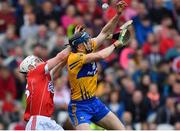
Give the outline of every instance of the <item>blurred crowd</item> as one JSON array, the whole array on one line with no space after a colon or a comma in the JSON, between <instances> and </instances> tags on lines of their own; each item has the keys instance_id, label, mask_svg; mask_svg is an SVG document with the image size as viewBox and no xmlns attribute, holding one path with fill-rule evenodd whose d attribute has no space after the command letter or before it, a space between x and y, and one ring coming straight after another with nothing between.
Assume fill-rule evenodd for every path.
<instances>
[{"instance_id":1,"label":"blurred crowd","mask_svg":"<svg viewBox=\"0 0 180 131\"><path fill-rule=\"evenodd\" d=\"M117 50L109 57L105 60L98 62L98 72L99 74L97 95L118 117L128 129L180 129L180 33L180 4L179 0L124 0L128 3L128 7L123 12L115 32L119 30L118 28L128 20L133 19L133 27L131 28L132 38L128 46ZM21 61L28 55L33 54L41 58L45 61L50 58L54 57L57 53L64 49L66 44L68 44L68 39L73 33L76 25L85 25L88 33L93 37L97 36L105 24L116 14L115 7L117 0L39 0L1 0L0 3L0 129L24 129L26 123L22 120L25 106L25 101L26 79L23 75L19 73L18 67ZM70 89L68 81L66 67L59 74L59 78L54 82L55 88L55 95L54 99L55 107L53 118L66 129L73 129L67 114L67 106L70 100ZM102 10L101 6L103 2L108 2L110 6L107 10ZM111 41L104 41L103 48L113 43ZM92 125L92 129L100 129L96 125Z\"/></svg>"}]
</instances>

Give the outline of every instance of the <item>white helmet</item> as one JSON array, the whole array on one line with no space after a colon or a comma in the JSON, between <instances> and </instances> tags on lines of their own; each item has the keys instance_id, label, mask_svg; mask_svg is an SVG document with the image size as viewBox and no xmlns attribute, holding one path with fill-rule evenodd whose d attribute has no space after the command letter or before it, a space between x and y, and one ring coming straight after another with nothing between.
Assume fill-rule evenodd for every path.
<instances>
[{"instance_id":1,"label":"white helmet","mask_svg":"<svg viewBox=\"0 0 180 131\"><path fill-rule=\"evenodd\" d=\"M26 73L30 70L27 68L31 65L35 67L36 61L36 60L40 59L39 58L33 55L29 56L28 56L21 62L20 67L20 72L22 73Z\"/></svg>"}]
</instances>

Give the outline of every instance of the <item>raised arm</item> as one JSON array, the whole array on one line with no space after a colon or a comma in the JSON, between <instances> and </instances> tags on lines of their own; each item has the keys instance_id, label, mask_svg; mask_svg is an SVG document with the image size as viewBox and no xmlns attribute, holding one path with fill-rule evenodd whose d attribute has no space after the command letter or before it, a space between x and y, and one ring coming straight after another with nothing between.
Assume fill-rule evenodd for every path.
<instances>
[{"instance_id":1,"label":"raised arm","mask_svg":"<svg viewBox=\"0 0 180 131\"><path fill-rule=\"evenodd\" d=\"M113 32L116 27L119 20L119 16L120 16L123 10L127 5L124 1L120 1L116 6L117 14L105 25L98 36L94 38L91 38L97 43L97 47L99 47L102 43L109 35L113 33Z\"/></svg>"},{"instance_id":2,"label":"raised arm","mask_svg":"<svg viewBox=\"0 0 180 131\"><path fill-rule=\"evenodd\" d=\"M54 58L50 59L47 61L48 69L50 71L57 65L60 63L62 63L62 62L67 60L68 57L71 50L71 49L72 48L68 47L62 51L55 56Z\"/></svg>"},{"instance_id":3,"label":"raised arm","mask_svg":"<svg viewBox=\"0 0 180 131\"><path fill-rule=\"evenodd\" d=\"M88 63L102 59L104 59L108 57L114 50L116 47L119 47L123 44L119 43L121 42L117 40L117 42L116 40L113 44L106 48L94 53L87 54L85 58L85 61L83 62Z\"/></svg>"},{"instance_id":4,"label":"raised arm","mask_svg":"<svg viewBox=\"0 0 180 131\"><path fill-rule=\"evenodd\" d=\"M52 80L56 80L59 76L61 70L63 69L67 62L67 59L61 62L53 68L50 72L51 78Z\"/></svg>"}]
</instances>

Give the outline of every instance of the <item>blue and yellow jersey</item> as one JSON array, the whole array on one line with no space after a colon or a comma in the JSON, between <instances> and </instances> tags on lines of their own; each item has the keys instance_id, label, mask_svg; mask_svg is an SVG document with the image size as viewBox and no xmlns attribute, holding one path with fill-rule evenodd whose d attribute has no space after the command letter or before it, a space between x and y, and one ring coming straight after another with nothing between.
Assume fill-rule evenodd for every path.
<instances>
[{"instance_id":1,"label":"blue and yellow jersey","mask_svg":"<svg viewBox=\"0 0 180 131\"><path fill-rule=\"evenodd\" d=\"M90 98L94 96L97 88L97 67L96 62L89 63L85 63L86 58L86 54L82 53L75 53L71 52L68 58L67 64L68 66L68 75L71 88L71 99L74 100L85 100ZM95 51L96 45L95 41L91 41L92 43L93 51Z\"/></svg>"}]
</instances>

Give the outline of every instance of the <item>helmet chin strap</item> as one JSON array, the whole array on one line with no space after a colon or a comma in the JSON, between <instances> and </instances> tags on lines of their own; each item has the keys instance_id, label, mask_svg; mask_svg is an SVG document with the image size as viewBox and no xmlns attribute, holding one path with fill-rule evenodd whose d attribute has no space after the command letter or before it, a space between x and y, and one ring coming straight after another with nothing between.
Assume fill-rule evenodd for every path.
<instances>
[{"instance_id":1,"label":"helmet chin strap","mask_svg":"<svg viewBox=\"0 0 180 131\"><path fill-rule=\"evenodd\" d=\"M84 43L85 48L87 53L91 53L92 51L92 47L88 46L89 43L84 42L83 45Z\"/></svg>"}]
</instances>

